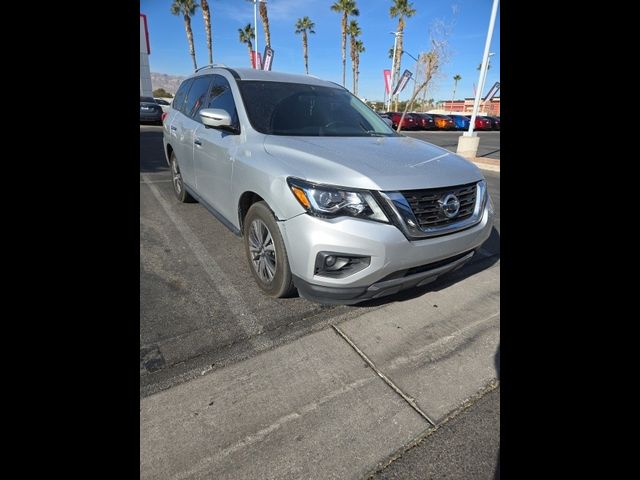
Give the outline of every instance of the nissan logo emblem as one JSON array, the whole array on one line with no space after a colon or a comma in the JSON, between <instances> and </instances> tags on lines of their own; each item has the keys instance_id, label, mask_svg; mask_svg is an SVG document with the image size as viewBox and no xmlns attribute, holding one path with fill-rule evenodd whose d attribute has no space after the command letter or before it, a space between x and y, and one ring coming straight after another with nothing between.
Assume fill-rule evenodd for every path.
<instances>
[{"instance_id":1,"label":"nissan logo emblem","mask_svg":"<svg viewBox=\"0 0 640 480\"><path fill-rule=\"evenodd\" d=\"M447 218L454 218L458 213L460 207L460 203L457 197L453 194L448 194L438 201L439 204L442 211Z\"/></svg>"}]
</instances>

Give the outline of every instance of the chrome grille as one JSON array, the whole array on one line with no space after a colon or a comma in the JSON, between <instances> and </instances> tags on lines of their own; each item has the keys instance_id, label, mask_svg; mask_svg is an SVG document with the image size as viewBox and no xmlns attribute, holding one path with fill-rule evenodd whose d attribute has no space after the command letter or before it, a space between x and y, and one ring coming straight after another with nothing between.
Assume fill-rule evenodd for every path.
<instances>
[{"instance_id":1,"label":"chrome grille","mask_svg":"<svg viewBox=\"0 0 640 480\"><path fill-rule=\"evenodd\" d=\"M473 215L476 203L477 188L475 183L465 185L424 190L409 190L400 192L406 199L412 210L421 229L445 226L468 218ZM454 218L447 218L438 202L448 194L454 194L458 199L460 203L460 207L458 213Z\"/></svg>"}]
</instances>

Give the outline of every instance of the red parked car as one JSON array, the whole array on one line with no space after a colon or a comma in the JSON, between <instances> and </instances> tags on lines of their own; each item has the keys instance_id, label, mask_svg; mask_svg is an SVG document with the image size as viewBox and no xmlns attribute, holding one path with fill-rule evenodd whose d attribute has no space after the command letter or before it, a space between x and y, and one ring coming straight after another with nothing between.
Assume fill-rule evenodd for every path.
<instances>
[{"instance_id":1,"label":"red parked car","mask_svg":"<svg viewBox=\"0 0 640 480\"><path fill-rule=\"evenodd\" d=\"M477 130L491 130L493 127L493 123L487 117L481 116L476 116L474 129ZM469 115L468 118L472 118Z\"/></svg>"},{"instance_id":2,"label":"red parked car","mask_svg":"<svg viewBox=\"0 0 640 480\"><path fill-rule=\"evenodd\" d=\"M423 130L430 130L435 129L435 126L433 118L430 115L421 113L411 113L410 115L414 118L418 127Z\"/></svg>"},{"instance_id":3,"label":"red parked car","mask_svg":"<svg viewBox=\"0 0 640 480\"><path fill-rule=\"evenodd\" d=\"M402 130L415 130L421 128L417 124L415 119L408 113L402 121ZM396 129L400 120L402 116L402 113L396 112L387 112L388 117L392 120L392 128Z\"/></svg>"}]
</instances>

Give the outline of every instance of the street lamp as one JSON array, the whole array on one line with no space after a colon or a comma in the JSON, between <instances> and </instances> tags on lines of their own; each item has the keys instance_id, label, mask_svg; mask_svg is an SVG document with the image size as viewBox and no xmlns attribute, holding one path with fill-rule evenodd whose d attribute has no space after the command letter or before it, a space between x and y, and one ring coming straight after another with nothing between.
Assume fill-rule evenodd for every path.
<instances>
[{"instance_id":1,"label":"street lamp","mask_svg":"<svg viewBox=\"0 0 640 480\"><path fill-rule=\"evenodd\" d=\"M487 66L484 79L480 90L481 94L481 96L484 91L485 84L486 82L486 78L488 74L488 70L490 69L490 65L491 57L495 55L493 52L488 54L487 62ZM483 101L482 107L481 111L482 110L486 112L485 105L486 101Z\"/></svg>"},{"instance_id":2,"label":"street lamp","mask_svg":"<svg viewBox=\"0 0 640 480\"><path fill-rule=\"evenodd\" d=\"M395 75L395 71L394 71L396 55L397 43L398 37L402 35L402 32L388 32L394 36L394 44L392 64L391 73L391 82L389 95L387 107L387 111L391 110L390 109L391 101L393 94L394 83Z\"/></svg>"},{"instance_id":3,"label":"street lamp","mask_svg":"<svg viewBox=\"0 0 640 480\"><path fill-rule=\"evenodd\" d=\"M258 63L258 53L259 49L258 44L258 38L257 15L257 7L258 1L265 1L263 0L253 0L254 8L254 24L255 46L255 50L253 54L254 58L254 68L259 70Z\"/></svg>"},{"instance_id":4,"label":"street lamp","mask_svg":"<svg viewBox=\"0 0 640 480\"><path fill-rule=\"evenodd\" d=\"M469 130L459 137L458 144L457 153L466 158L473 158L476 156L479 143L479 137L474 132L475 121L477 114L480 101L481 91L477 89L475 97L473 110L470 121ZM479 85L483 87L486 76L486 71L489 55L489 50L493 33L499 0L493 0L493 2L488 30L484 50L483 59L480 72Z\"/></svg>"}]
</instances>

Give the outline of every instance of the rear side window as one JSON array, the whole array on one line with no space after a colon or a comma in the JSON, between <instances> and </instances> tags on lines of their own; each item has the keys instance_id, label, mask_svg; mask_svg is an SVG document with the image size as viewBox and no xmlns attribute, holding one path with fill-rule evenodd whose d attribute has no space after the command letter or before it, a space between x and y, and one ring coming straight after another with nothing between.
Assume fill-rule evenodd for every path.
<instances>
[{"instance_id":1,"label":"rear side window","mask_svg":"<svg viewBox=\"0 0 640 480\"><path fill-rule=\"evenodd\" d=\"M195 78L187 96L183 111L184 114L198 121L197 114L200 109L204 108L212 78L211 74L204 76L200 76Z\"/></svg>"},{"instance_id":2,"label":"rear side window","mask_svg":"<svg viewBox=\"0 0 640 480\"><path fill-rule=\"evenodd\" d=\"M232 121L232 125L237 126L238 124L238 118L235 103L231 89L227 79L220 75L214 75L214 79L212 87L207 99L206 106L205 108L222 109L226 110L230 114Z\"/></svg>"},{"instance_id":3,"label":"rear side window","mask_svg":"<svg viewBox=\"0 0 640 480\"><path fill-rule=\"evenodd\" d=\"M192 79L188 79L181 84L174 98L173 104L173 108L177 110L182 112L182 107L187 94L192 83Z\"/></svg>"}]
</instances>

